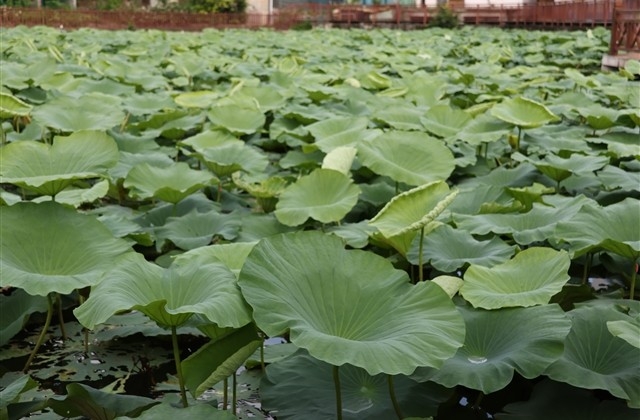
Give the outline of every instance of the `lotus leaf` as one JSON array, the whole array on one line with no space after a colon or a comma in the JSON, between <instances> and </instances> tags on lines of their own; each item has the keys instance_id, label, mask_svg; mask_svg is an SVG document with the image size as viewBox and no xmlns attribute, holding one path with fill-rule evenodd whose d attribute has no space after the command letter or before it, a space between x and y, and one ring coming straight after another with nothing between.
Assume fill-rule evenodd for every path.
<instances>
[{"instance_id":1,"label":"lotus leaf","mask_svg":"<svg viewBox=\"0 0 640 420\"><path fill-rule=\"evenodd\" d=\"M568 271L571 262L568 254L563 251L556 251L550 248L532 247L519 253L512 259L504 263L488 268L473 264L465 273L464 278L465 283L460 291L461 295L476 308L495 309L522 306L526 307L548 303L553 295L559 292L569 279Z\"/></svg>"},{"instance_id":2,"label":"lotus leaf","mask_svg":"<svg viewBox=\"0 0 640 420\"><path fill-rule=\"evenodd\" d=\"M177 408L169 403L157 404L146 410L140 415L132 417L118 417L119 420L153 420L160 419L183 418L187 418L191 420L234 420L238 418L229 411L220 410L208 404L198 404L190 406L186 408Z\"/></svg>"},{"instance_id":3,"label":"lotus leaf","mask_svg":"<svg viewBox=\"0 0 640 420\"><path fill-rule=\"evenodd\" d=\"M347 175L331 169L317 169L310 174L299 179L284 190L281 194L274 213L277 219L282 223L289 226L295 226L303 224L309 218L325 223L340 221L356 204L360 190Z\"/></svg>"},{"instance_id":4,"label":"lotus leaf","mask_svg":"<svg viewBox=\"0 0 640 420\"><path fill-rule=\"evenodd\" d=\"M111 268L118 257L130 250L126 241L114 238L109 230L101 223L91 216L79 214L57 203L46 202L41 204L27 203L18 203L9 207L0 207L0 270L3 274L0 280L0 287L12 286L22 288L29 294L45 296L52 292L67 294L77 289L97 284L102 280L103 273Z\"/></svg>"},{"instance_id":5,"label":"lotus leaf","mask_svg":"<svg viewBox=\"0 0 640 420\"><path fill-rule=\"evenodd\" d=\"M199 108L208 109L219 99L221 95L219 92L209 91L194 91L182 93L174 97L175 103L186 108Z\"/></svg>"},{"instance_id":6,"label":"lotus leaf","mask_svg":"<svg viewBox=\"0 0 640 420\"><path fill-rule=\"evenodd\" d=\"M209 120L216 125L225 129L232 133L245 134L251 134L260 130L265 125L265 116L262 111L255 108L242 107L234 104L223 105L215 106L209 110L208 115Z\"/></svg>"},{"instance_id":7,"label":"lotus leaf","mask_svg":"<svg viewBox=\"0 0 640 420\"><path fill-rule=\"evenodd\" d=\"M440 137L447 138L452 137L459 133L471 120L470 115L464 111L456 109L454 109L447 105L436 105L429 109L421 120L426 130Z\"/></svg>"},{"instance_id":8,"label":"lotus leaf","mask_svg":"<svg viewBox=\"0 0 640 420\"><path fill-rule=\"evenodd\" d=\"M244 243L239 243L217 244L198 248L177 256L174 263L175 265L188 264L205 264L213 262L220 262L232 271L237 277L246 258L257 242L246 242Z\"/></svg>"},{"instance_id":9,"label":"lotus leaf","mask_svg":"<svg viewBox=\"0 0 640 420\"><path fill-rule=\"evenodd\" d=\"M351 168L357 152L357 148L346 146L341 146L334 149L327 154L323 160L322 168L327 169L332 169L349 176L351 173Z\"/></svg>"},{"instance_id":10,"label":"lotus leaf","mask_svg":"<svg viewBox=\"0 0 640 420\"><path fill-rule=\"evenodd\" d=\"M459 348L464 335L464 325L448 296L439 286L426 282L411 286L406 273L396 270L384 258L359 250L345 251L339 238L316 232L300 232L263 239L250 253L241 271L239 282L243 294L254 310L254 317L259 328L272 337L289 330L291 342L299 347L307 349L313 357L336 366L347 363L365 369L368 373L409 374L418 366L439 366Z\"/></svg>"},{"instance_id":11,"label":"lotus leaf","mask_svg":"<svg viewBox=\"0 0 640 420\"><path fill-rule=\"evenodd\" d=\"M120 109L121 103L120 98L103 94L91 93L78 98L67 96L61 96L35 108L32 112L33 118L44 126L66 132L72 132L82 130L106 130L121 124L125 118L124 112Z\"/></svg>"},{"instance_id":12,"label":"lotus leaf","mask_svg":"<svg viewBox=\"0 0 640 420\"><path fill-rule=\"evenodd\" d=\"M467 307L459 307L464 317L467 332L464 346L439 369L427 368L418 368L412 376L413 379L424 381L430 380L448 387L459 385L479 390L486 394L497 391L507 386L513 378L514 371L529 379L540 376L550 364L554 362L562 355L564 341L572 324L558 305L544 305L528 308L514 308L497 311L489 311Z\"/></svg>"},{"instance_id":13,"label":"lotus leaf","mask_svg":"<svg viewBox=\"0 0 640 420\"><path fill-rule=\"evenodd\" d=\"M266 371L266 375L261 382L260 389L264 407L271 410L280 418L285 419L304 418L312 420L320 420L335 417L333 382L330 365L313 358L303 351L299 351L290 357L269 365ZM340 371L340 380L343 396L343 418L351 420L392 418L396 416L388 394L388 383L386 375L370 376L365 370L346 364ZM437 405L449 397L450 391L432 383L419 384L403 376L395 376L393 381L398 402L404 415L427 415L437 413Z\"/></svg>"},{"instance_id":14,"label":"lotus leaf","mask_svg":"<svg viewBox=\"0 0 640 420\"><path fill-rule=\"evenodd\" d=\"M9 118L19 116L28 116L30 113L33 107L20 99L12 95L0 91L0 118Z\"/></svg>"},{"instance_id":15,"label":"lotus leaf","mask_svg":"<svg viewBox=\"0 0 640 420\"><path fill-rule=\"evenodd\" d=\"M363 141L359 143L358 148L359 158L363 165L377 173L389 177L398 182L402 182L415 186L434 181L446 180L455 169L454 156L444 143L425 134L416 132L390 131L369 141Z\"/></svg>"},{"instance_id":16,"label":"lotus leaf","mask_svg":"<svg viewBox=\"0 0 640 420\"><path fill-rule=\"evenodd\" d=\"M78 179L96 178L106 175L106 171L115 165L118 159L118 149L114 140L104 133L92 131L79 131L68 136L55 136L53 146L33 141L25 141L12 143L3 148L3 152L0 157L0 182L14 184L44 195L55 196Z\"/></svg>"},{"instance_id":17,"label":"lotus leaf","mask_svg":"<svg viewBox=\"0 0 640 420\"><path fill-rule=\"evenodd\" d=\"M315 143L319 149L326 153L339 146L356 146L365 136L368 120L361 117L333 117L335 118L326 119L307 126L306 128L315 139Z\"/></svg>"},{"instance_id":18,"label":"lotus leaf","mask_svg":"<svg viewBox=\"0 0 640 420\"><path fill-rule=\"evenodd\" d=\"M565 351L561 358L555 362L547 369L546 374L553 380L569 383L574 386L589 389L605 389L615 396L627 400L628 405L633 408L640 408L640 390L637 379L640 375L640 365L636 362L640 357L640 349L612 335L607 328L607 323L613 321L627 320L627 316L613 308L612 302L603 301L596 304L582 304L567 314L572 321L571 330L565 342ZM636 304L634 310L640 309Z\"/></svg>"},{"instance_id":19,"label":"lotus leaf","mask_svg":"<svg viewBox=\"0 0 640 420\"><path fill-rule=\"evenodd\" d=\"M498 237L494 237L489 240L481 241L476 240L471 234L463 230L452 228L446 224L435 229L425 237L423 251L424 261L430 261L433 266L442 272L449 273L467 264L474 264L489 267L506 261L515 253L515 247L508 245ZM418 245L415 238L411 249L406 256L412 264L418 264Z\"/></svg>"},{"instance_id":20,"label":"lotus leaf","mask_svg":"<svg viewBox=\"0 0 640 420\"><path fill-rule=\"evenodd\" d=\"M41 296L32 296L20 289L16 289L10 296L0 295L0 346L4 346L11 338L21 331L31 314L39 312L43 313L47 311L47 302L45 298Z\"/></svg>"},{"instance_id":21,"label":"lotus leaf","mask_svg":"<svg viewBox=\"0 0 640 420\"><path fill-rule=\"evenodd\" d=\"M194 210L185 215L173 218L168 218L166 222L163 226L157 228L155 232L159 243L157 245L161 247L163 240L170 240L181 249L188 250L205 246L210 244L215 236L218 235L227 240L231 240L237 237L241 222L237 216L224 214L217 211L212 211L204 213L200 213Z\"/></svg>"},{"instance_id":22,"label":"lotus leaf","mask_svg":"<svg viewBox=\"0 0 640 420\"><path fill-rule=\"evenodd\" d=\"M167 167L159 167L144 163L137 165L130 170L124 181L124 187L130 189L130 194L142 198L157 198L164 201L175 204L179 202L198 190L213 183L214 179L213 175L203 171L191 169L187 163L183 162L179 162Z\"/></svg>"},{"instance_id":23,"label":"lotus leaf","mask_svg":"<svg viewBox=\"0 0 640 420\"><path fill-rule=\"evenodd\" d=\"M629 318L628 320L610 321L607 322L607 327L611 334L624 340L635 347L640 349L640 317L636 316L635 318Z\"/></svg>"},{"instance_id":24,"label":"lotus leaf","mask_svg":"<svg viewBox=\"0 0 640 420\"><path fill-rule=\"evenodd\" d=\"M631 198L627 198L621 202L604 207L585 206L574 216L569 220L563 221L558 224L555 231L555 235L559 240L568 243L570 250L576 257L594 249L603 249L618 254L635 262L640 256L640 239L637 234L640 230L640 220L637 216L640 208L640 201Z\"/></svg>"},{"instance_id":25,"label":"lotus leaf","mask_svg":"<svg viewBox=\"0 0 640 420\"><path fill-rule=\"evenodd\" d=\"M215 147L206 148L202 152L195 154L210 170L220 177L229 176L235 172L240 171L259 173L265 170L268 164L268 160L265 154L254 148L246 145L240 141L225 143Z\"/></svg>"},{"instance_id":26,"label":"lotus leaf","mask_svg":"<svg viewBox=\"0 0 640 420\"><path fill-rule=\"evenodd\" d=\"M561 119L555 115L546 107L540 103L530 99L522 97L516 97L511 99L507 99L492 108L491 113L493 116L512 125L523 128L535 128L552 122L556 122Z\"/></svg>"}]
</instances>

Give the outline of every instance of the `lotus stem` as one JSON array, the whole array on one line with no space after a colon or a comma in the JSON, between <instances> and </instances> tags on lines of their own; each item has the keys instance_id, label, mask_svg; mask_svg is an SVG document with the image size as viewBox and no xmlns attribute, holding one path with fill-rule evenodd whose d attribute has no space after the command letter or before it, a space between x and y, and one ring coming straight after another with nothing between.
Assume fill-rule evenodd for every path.
<instances>
[{"instance_id":1,"label":"lotus stem","mask_svg":"<svg viewBox=\"0 0 640 420\"><path fill-rule=\"evenodd\" d=\"M64 325L64 321L62 305L62 300L60 294L56 293L56 303L58 311L58 315L60 327L60 331L62 336L62 338L65 342L67 339L67 335L66 330Z\"/></svg>"},{"instance_id":2,"label":"lotus stem","mask_svg":"<svg viewBox=\"0 0 640 420\"><path fill-rule=\"evenodd\" d=\"M264 339L263 339L261 343L260 352L260 359L261 369L263 373L265 371L265 367L264 350L265 350Z\"/></svg>"},{"instance_id":3,"label":"lotus stem","mask_svg":"<svg viewBox=\"0 0 640 420\"><path fill-rule=\"evenodd\" d=\"M222 409L225 410L227 410L228 406L228 378L225 378L223 381L224 390L223 393L223 405Z\"/></svg>"},{"instance_id":4,"label":"lotus stem","mask_svg":"<svg viewBox=\"0 0 640 420\"><path fill-rule=\"evenodd\" d=\"M85 327L84 326L82 330L83 332L83 342L85 354L88 355L89 353L89 330ZM80 293L79 294L79 304L81 305L83 304L85 300L84 296Z\"/></svg>"},{"instance_id":5,"label":"lotus stem","mask_svg":"<svg viewBox=\"0 0 640 420\"><path fill-rule=\"evenodd\" d=\"M216 200L219 204L221 200L222 190L222 181L220 180L218 184L217 195L217 196Z\"/></svg>"},{"instance_id":6,"label":"lotus stem","mask_svg":"<svg viewBox=\"0 0 640 420\"><path fill-rule=\"evenodd\" d=\"M424 239L424 226L423 226L420 231L419 246L419 253L418 257L419 261L419 280L421 283L424 279L423 268L423 249L424 243L423 245Z\"/></svg>"},{"instance_id":7,"label":"lotus stem","mask_svg":"<svg viewBox=\"0 0 640 420\"><path fill-rule=\"evenodd\" d=\"M402 420L404 417L403 415L395 394L394 386L393 377L392 375L387 375L388 380L389 392L393 407L395 412L398 417L398 419Z\"/></svg>"},{"instance_id":8,"label":"lotus stem","mask_svg":"<svg viewBox=\"0 0 640 420\"><path fill-rule=\"evenodd\" d=\"M35 346L26 363L23 369L23 373L27 373L32 362L41 345L43 344L46 333L50 325L53 314L53 301L51 295L47 295L48 305L48 309L46 317L45 323L39 336Z\"/></svg>"},{"instance_id":9,"label":"lotus stem","mask_svg":"<svg viewBox=\"0 0 640 420\"><path fill-rule=\"evenodd\" d=\"M180 356L180 353L178 345L178 339L177 334L176 327L175 325L171 327L172 339L172 343L174 359L179 383L182 404L184 408L188 407L188 404L182 371Z\"/></svg>"},{"instance_id":10,"label":"lotus stem","mask_svg":"<svg viewBox=\"0 0 640 420\"><path fill-rule=\"evenodd\" d=\"M341 390L339 374L339 366L333 366L333 374L334 384L336 396L336 410L337 420L342 420L342 405Z\"/></svg>"},{"instance_id":11,"label":"lotus stem","mask_svg":"<svg viewBox=\"0 0 640 420\"><path fill-rule=\"evenodd\" d=\"M480 408L480 404L484 396L484 393L480 391L474 403L473 408L478 409Z\"/></svg>"},{"instance_id":12,"label":"lotus stem","mask_svg":"<svg viewBox=\"0 0 640 420\"><path fill-rule=\"evenodd\" d=\"M633 270L631 278L630 293L630 299L632 300L634 299L636 282L637 276L638 267L638 263L637 262L633 264Z\"/></svg>"},{"instance_id":13,"label":"lotus stem","mask_svg":"<svg viewBox=\"0 0 640 420\"><path fill-rule=\"evenodd\" d=\"M585 256L585 261L583 273L582 283L583 285L587 284L588 280L588 276L591 266L593 258L593 254L589 251Z\"/></svg>"},{"instance_id":14,"label":"lotus stem","mask_svg":"<svg viewBox=\"0 0 640 420\"><path fill-rule=\"evenodd\" d=\"M232 412L235 416L236 415L237 397L237 379L235 371L232 376Z\"/></svg>"}]
</instances>

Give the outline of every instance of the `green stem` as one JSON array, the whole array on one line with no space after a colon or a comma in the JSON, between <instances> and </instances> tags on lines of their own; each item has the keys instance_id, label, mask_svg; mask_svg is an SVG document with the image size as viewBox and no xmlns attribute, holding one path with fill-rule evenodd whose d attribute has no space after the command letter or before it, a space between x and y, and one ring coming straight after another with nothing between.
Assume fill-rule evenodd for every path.
<instances>
[{"instance_id":1,"label":"green stem","mask_svg":"<svg viewBox=\"0 0 640 420\"><path fill-rule=\"evenodd\" d=\"M222 183L223 182L219 181L217 192L217 198L216 200L219 204L221 200L222 190Z\"/></svg>"},{"instance_id":2,"label":"green stem","mask_svg":"<svg viewBox=\"0 0 640 420\"><path fill-rule=\"evenodd\" d=\"M176 329L175 325L171 327L173 352L175 365L179 383L182 404L184 408L188 407L188 403L186 393L182 371L179 348L178 343L178 338Z\"/></svg>"},{"instance_id":3,"label":"green stem","mask_svg":"<svg viewBox=\"0 0 640 420\"><path fill-rule=\"evenodd\" d=\"M235 416L236 415L237 397L237 382L236 373L234 372L232 376L232 412Z\"/></svg>"},{"instance_id":4,"label":"green stem","mask_svg":"<svg viewBox=\"0 0 640 420\"><path fill-rule=\"evenodd\" d=\"M62 334L62 338L65 342L67 340L67 336L65 326L63 315L62 304L62 300L60 294L56 293L56 303L58 311L58 316L60 328L61 336Z\"/></svg>"},{"instance_id":5,"label":"green stem","mask_svg":"<svg viewBox=\"0 0 640 420\"><path fill-rule=\"evenodd\" d=\"M396 397L394 388L393 377L392 375L387 375L388 379L389 392L394 410L399 419L402 420L404 417Z\"/></svg>"},{"instance_id":6,"label":"green stem","mask_svg":"<svg viewBox=\"0 0 640 420\"><path fill-rule=\"evenodd\" d=\"M342 420L342 407L341 390L339 374L339 366L333 366L333 375L334 383L336 398L336 408L337 420Z\"/></svg>"},{"instance_id":7,"label":"green stem","mask_svg":"<svg viewBox=\"0 0 640 420\"><path fill-rule=\"evenodd\" d=\"M85 327L82 328L83 336L83 342L85 354L89 355L89 330ZM82 305L85 301L84 297L81 293L81 291L79 291L79 304Z\"/></svg>"},{"instance_id":8,"label":"green stem","mask_svg":"<svg viewBox=\"0 0 640 420\"><path fill-rule=\"evenodd\" d=\"M23 369L23 373L27 373L32 362L41 345L43 344L45 336L50 325L53 314L53 301L51 295L47 295L48 305L48 309L46 317L45 323L39 336L35 346L28 359Z\"/></svg>"},{"instance_id":9,"label":"green stem","mask_svg":"<svg viewBox=\"0 0 640 420\"><path fill-rule=\"evenodd\" d=\"M264 340L264 338L261 343L260 352L260 359L261 369L264 374L265 368L264 349L265 349Z\"/></svg>"},{"instance_id":10,"label":"green stem","mask_svg":"<svg viewBox=\"0 0 640 420\"><path fill-rule=\"evenodd\" d=\"M424 227L422 227L420 231L419 246L419 256L418 254L419 260L419 280L421 283L424 279L423 268L423 257Z\"/></svg>"},{"instance_id":11,"label":"green stem","mask_svg":"<svg viewBox=\"0 0 640 420\"><path fill-rule=\"evenodd\" d=\"M227 410L228 406L228 378L225 378L223 381L224 390L223 393L223 405L222 409L225 410Z\"/></svg>"},{"instance_id":12,"label":"green stem","mask_svg":"<svg viewBox=\"0 0 640 420\"><path fill-rule=\"evenodd\" d=\"M630 292L630 299L632 300L634 299L636 282L638 267L638 263L634 263L636 264L633 264L633 271L631 279Z\"/></svg>"},{"instance_id":13,"label":"green stem","mask_svg":"<svg viewBox=\"0 0 640 420\"><path fill-rule=\"evenodd\" d=\"M474 409L478 409L480 408L480 404L484 396L484 393L482 392L480 392L477 397L473 406Z\"/></svg>"},{"instance_id":14,"label":"green stem","mask_svg":"<svg viewBox=\"0 0 640 420\"><path fill-rule=\"evenodd\" d=\"M593 253L589 252L585 255L585 260L583 273L582 282L583 285L587 284L588 280L588 276L592 261L593 257Z\"/></svg>"}]
</instances>

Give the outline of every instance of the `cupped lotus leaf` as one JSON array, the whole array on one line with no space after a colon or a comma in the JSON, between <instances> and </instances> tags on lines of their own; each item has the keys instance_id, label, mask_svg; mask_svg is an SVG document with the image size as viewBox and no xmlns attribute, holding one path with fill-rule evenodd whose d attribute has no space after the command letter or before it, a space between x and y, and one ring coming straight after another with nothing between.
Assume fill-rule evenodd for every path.
<instances>
[{"instance_id":1,"label":"cupped lotus leaf","mask_svg":"<svg viewBox=\"0 0 640 420\"><path fill-rule=\"evenodd\" d=\"M390 238L408 232L415 232L435 220L455 198L457 191L452 192L444 181L435 181L404 192L396 196L379 211L369 224L377 228L384 237Z\"/></svg>"},{"instance_id":2,"label":"cupped lotus leaf","mask_svg":"<svg viewBox=\"0 0 640 420\"><path fill-rule=\"evenodd\" d=\"M110 231L100 222L91 216L83 215L54 202L39 203L18 203L9 207L0 207L0 225L2 234L0 236L0 287L12 286L22 288L29 294L45 296L52 292L67 294L76 289L94 285L101 281L103 273L113 267L115 259L131 250L126 241L114 238Z\"/></svg>"},{"instance_id":3,"label":"cupped lotus leaf","mask_svg":"<svg viewBox=\"0 0 640 420\"><path fill-rule=\"evenodd\" d=\"M565 420L570 419L593 420L632 419L637 417L638 411L630 408L621 400L600 399L590 390L573 387L567 384L544 379L536 384L529 400L525 402L516 402L508 404L503 408L503 412L495 414L495 418L499 420Z\"/></svg>"},{"instance_id":4,"label":"cupped lotus leaf","mask_svg":"<svg viewBox=\"0 0 640 420\"><path fill-rule=\"evenodd\" d=\"M4 92L0 92L0 118L24 117L29 115L33 107L20 99L14 96Z\"/></svg>"},{"instance_id":5,"label":"cupped lotus leaf","mask_svg":"<svg viewBox=\"0 0 640 420\"><path fill-rule=\"evenodd\" d=\"M317 169L310 174L299 179L284 190L281 194L274 213L277 219L282 223L289 226L301 225L310 218L325 223L340 221L355 205L361 190L347 175L331 169Z\"/></svg>"},{"instance_id":6,"label":"cupped lotus leaf","mask_svg":"<svg viewBox=\"0 0 640 420\"><path fill-rule=\"evenodd\" d=\"M346 175L350 175L352 164L357 153L357 148L346 146L342 146L334 149L327 154L323 160L322 168L335 170Z\"/></svg>"},{"instance_id":7,"label":"cupped lotus leaf","mask_svg":"<svg viewBox=\"0 0 640 420\"><path fill-rule=\"evenodd\" d=\"M366 129L369 121L363 117L334 117L329 119L324 119L307 126L306 128L313 137L318 148L327 154L336 147L345 146L355 147L366 135Z\"/></svg>"},{"instance_id":8,"label":"cupped lotus leaf","mask_svg":"<svg viewBox=\"0 0 640 420\"><path fill-rule=\"evenodd\" d=\"M317 232L299 232L267 238L258 243L249 255L241 271L239 282L243 294L254 310L254 318L259 328L270 336L277 336L289 330L291 342L301 348L307 349L313 357L339 367L346 363L363 368L370 374L409 374L419 366L439 366L460 347L464 334L464 326L461 318L448 296L440 287L429 282L411 285L405 272L394 269L390 262L374 254L358 250L345 251L341 238Z\"/></svg>"},{"instance_id":9,"label":"cupped lotus leaf","mask_svg":"<svg viewBox=\"0 0 640 420\"><path fill-rule=\"evenodd\" d=\"M223 264L237 276L238 276L241 269L247 257L257 242L232 243L222 244L217 244L198 248L184 253L176 257L173 265L196 264L206 264L214 262L219 262Z\"/></svg>"},{"instance_id":10,"label":"cupped lotus leaf","mask_svg":"<svg viewBox=\"0 0 640 420\"><path fill-rule=\"evenodd\" d=\"M227 240L232 240L236 238L241 225L241 220L236 215L230 214L224 214L217 211L213 211L202 213L193 210L187 214L179 217L174 217L168 218L165 224L155 230L156 235L160 246L164 240L169 240L182 249L189 250L209 245L215 236L219 236Z\"/></svg>"},{"instance_id":11,"label":"cupped lotus leaf","mask_svg":"<svg viewBox=\"0 0 640 420\"><path fill-rule=\"evenodd\" d=\"M358 146L359 158L362 164L378 174L387 176L398 182L403 182L412 186L421 185L433 181L446 180L451 174L455 167L454 156L447 146L441 141L433 138L424 133L414 132L389 131L371 140L360 142Z\"/></svg>"},{"instance_id":12,"label":"cupped lotus leaf","mask_svg":"<svg viewBox=\"0 0 640 420\"><path fill-rule=\"evenodd\" d=\"M174 99L175 103L186 108L200 108L207 109L214 105L217 100L221 97L221 93L213 91L193 91L179 94Z\"/></svg>"},{"instance_id":13,"label":"cupped lotus leaf","mask_svg":"<svg viewBox=\"0 0 640 420\"><path fill-rule=\"evenodd\" d=\"M257 149L240 142L234 142L226 143L216 147L211 147L195 154L205 165L209 169L219 177L228 176L238 171L258 173L264 171L268 164L268 160L266 155Z\"/></svg>"},{"instance_id":14,"label":"cupped lotus leaf","mask_svg":"<svg viewBox=\"0 0 640 420\"><path fill-rule=\"evenodd\" d=\"M559 292L569 279L568 271L571 261L568 254L563 251L556 251L550 248L533 247L520 252L512 259L504 263L489 268L477 265L470 266L465 273L464 278L465 283L460 291L461 295L476 308L493 309L521 306L525 307L545 304L549 302L552 296Z\"/></svg>"},{"instance_id":15,"label":"cupped lotus leaf","mask_svg":"<svg viewBox=\"0 0 640 420\"><path fill-rule=\"evenodd\" d=\"M581 255L595 249L604 249L634 261L640 258L640 239L638 235L640 231L640 219L638 215L640 211L640 201L632 198L627 198L620 202L604 207L585 206L569 220L558 223L554 236L561 241L568 243L568 250L576 256Z\"/></svg>"},{"instance_id":16,"label":"cupped lotus leaf","mask_svg":"<svg viewBox=\"0 0 640 420\"><path fill-rule=\"evenodd\" d=\"M425 236L423 246L423 261L430 261L431 265L441 271L447 273L453 272L466 264L473 264L488 267L507 261L515 253L515 246L510 246L497 237L482 241L477 240L469 233L463 230L455 229L448 225L444 225L437 228ZM412 264L418 264L419 258L419 243L414 239L411 249L406 256Z\"/></svg>"},{"instance_id":17,"label":"cupped lotus leaf","mask_svg":"<svg viewBox=\"0 0 640 420\"><path fill-rule=\"evenodd\" d=\"M640 388L637 381L640 376L640 366L637 362L640 358L640 349L611 334L607 327L608 322L623 321L629 319L627 315L615 309L615 305L611 302L604 301L593 304L581 304L575 309L567 313L572 322L571 330L565 342L565 350L563 355L546 370L545 374L554 380L567 383L579 387L589 389L603 389L608 391L616 397L627 400L629 407L640 408ZM624 305L624 300L615 302ZM635 310L639 309L636 304Z\"/></svg>"},{"instance_id":18,"label":"cupped lotus leaf","mask_svg":"<svg viewBox=\"0 0 640 420\"><path fill-rule=\"evenodd\" d=\"M172 266L166 269L148 262L139 253L128 257L106 276L104 281L92 289L90 297L80 306L73 311L77 318L86 327L92 329L118 312L138 309L162 327L181 326L194 314L204 315L207 319L221 327L240 327L250 322L249 310L238 289L236 278L231 271L221 264L186 265Z\"/></svg>"},{"instance_id":19,"label":"cupped lotus leaf","mask_svg":"<svg viewBox=\"0 0 640 420\"><path fill-rule=\"evenodd\" d=\"M263 112L255 108L248 108L232 104L222 105L212 107L207 114L210 121L214 124L227 130L232 133L245 134L251 134L259 131L264 126L266 119Z\"/></svg>"},{"instance_id":20,"label":"cupped lotus leaf","mask_svg":"<svg viewBox=\"0 0 640 420\"><path fill-rule=\"evenodd\" d=\"M187 163L183 162L179 162L167 167L158 167L145 163L140 164L132 168L127 175L123 184L124 187L130 189L130 194L139 198L157 198L164 201L175 204L187 197L198 190L213 183L215 179L213 175L205 171L191 169Z\"/></svg>"},{"instance_id":21,"label":"cupped lotus leaf","mask_svg":"<svg viewBox=\"0 0 640 420\"><path fill-rule=\"evenodd\" d=\"M262 344L262 340L253 324L249 324L241 328L233 331L216 340L210 341L182 362L182 368L186 387L196 399L204 392L219 382L233 375L254 352Z\"/></svg>"},{"instance_id":22,"label":"cupped lotus leaf","mask_svg":"<svg viewBox=\"0 0 640 420\"><path fill-rule=\"evenodd\" d=\"M116 165L118 158L118 148L116 142L109 136L103 132L91 131L79 131L67 136L56 136L52 145L31 141L24 141L12 143L4 147L0 156L0 182L15 184L43 195L55 196L60 192L77 180L105 176L108 169Z\"/></svg>"},{"instance_id":23,"label":"cupped lotus leaf","mask_svg":"<svg viewBox=\"0 0 640 420\"><path fill-rule=\"evenodd\" d=\"M304 351L299 351L290 357L267 366L266 373L261 382L260 389L263 407L283 419L292 419L303 418L311 420L322 420L335 417L335 393L331 366L312 357ZM344 420L381 419L390 419L396 417L389 394L388 377L382 374L371 376L363 369L345 364L339 370L342 399L342 416ZM402 411L403 415L435 415L439 404L445 401L451 395L451 391L433 383L418 383L404 376L393 376L393 382L395 394Z\"/></svg>"},{"instance_id":24,"label":"cupped lotus leaf","mask_svg":"<svg viewBox=\"0 0 640 420\"><path fill-rule=\"evenodd\" d=\"M525 128L535 128L553 122L560 121L560 118L555 115L546 107L540 103L530 99L522 97L514 97L516 98L507 99L491 108L491 115L501 120L518 127Z\"/></svg>"},{"instance_id":25,"label":"cupped lotus leaf","mask_svg":"<svg viewBox=\"0 0 640 420\"><path fill-rule=\"evenodd\" d=\"M440 137L446 138L454 136L464 129L464 128L472 119L468 113L462 110L452 108L448 105L437 105L430 108L421 119L421 121L427 131Z\"/></svg>"},{"instance_id":26,"label":"cupped lotus leaf","mask_svg":"<svg viewBox=\"0 0 640 420\"><path fill-rule=\"evenodd\" d=\"M82 130L107 130L119 125L124 121L125 115L121 108L121 99L114 96L94 93L90 93L79 98L75 98L68 96L61 96L35 108L32 112L33 118L44 126L66 132L72 132Z\"/></svg>"},{"instance_id":27,"label":"cupped lotus leaf","mask_svg":"<svg viewBox=\"0 0 640 420\"><path fill-rule=\"evenodd\" d=\"M624 340L635 347L640 349L640 316L636 316L635 318L630 317L626 320L610 321L607 322L607 327L611 334Z\"/></svg>"},{"instance_id":28,"label":"cupped lotus leaf","mask_svg":"<svg viewBox=\"0 0 640 420\"><path fill-rule=\"evenodd\" d=\"M528 308L506 308L499 311L489 311L467 307L459 307L463 315L467 331L464 346L459 349L454 357L447 360L440 369L428 368L418 368L411 378L423 381L433 381L447 387L463 386L481 391L487 394L503 389L510 383L515 372L529 379L538 377L554 362L562 355L564 348L563 344L572 324L558 305L544 305Z\"/></svg>"}]
</instances>

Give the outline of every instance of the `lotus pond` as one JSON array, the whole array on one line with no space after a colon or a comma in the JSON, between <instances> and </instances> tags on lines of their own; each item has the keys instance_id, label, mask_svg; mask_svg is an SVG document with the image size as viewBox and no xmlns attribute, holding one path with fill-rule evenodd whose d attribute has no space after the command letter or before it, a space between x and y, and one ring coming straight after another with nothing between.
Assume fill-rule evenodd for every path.
<instances>
[{"instance_id":1,"label":"lotus pond","mask_svg":"<svg viewBox=\"0 0 640 420\"><path fill-rule=\"evenodd\" d=\"M0 30L0 110L2 147L0 151L0 418L113 418L442 419L632 419L640 414L640 303L635 299L640 245L640 107L639 62L631 61L621 70L604 74L598 67L609 42L609 31L543 32L473 28L405 32L389 30L318 30L291 32L206 30L201 33L75 31L22 27Z\"/></svg>"}]
</instances>

